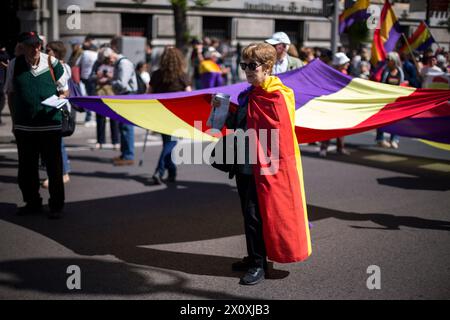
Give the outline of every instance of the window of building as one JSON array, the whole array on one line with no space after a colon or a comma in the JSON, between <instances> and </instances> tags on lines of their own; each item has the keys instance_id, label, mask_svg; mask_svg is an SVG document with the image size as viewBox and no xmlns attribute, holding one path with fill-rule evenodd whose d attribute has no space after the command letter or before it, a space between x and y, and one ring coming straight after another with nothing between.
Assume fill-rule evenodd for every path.
<instances>
[{"instance_id":1,"label":"window of building","mask_svg":"<svg viewBox=\"0 0 450 320\"><path fill-rule=\"evenodd\" d=\"M222 40L231 38L231 18L221 17L203 17L203 35L212 38L216 38Z\"/></svg>"},{"instance_id":2,"label":"window of building","mask_svg":"<svg viewBox=\"0 0 450 320\"><path fill-rule=\"evenodd\" d=\"M121 16L121 31L122 35L129 36L141 36L146 37L150 39L152 35L152 16L147 14L134 14L122 13Z\"/></svg>"},{"instance_id":3,"label":"window of building","mask_svg":"<svg viewBox=\"0 0 450 320\"><path fill-rule=\"evenodd\" d=\"M303 37L303 31L304 25L303 21L293 20L275 20L275 32L285 32L289 37L292 43L298 46L302 45L304 40Z\"/></svg>"}]
</instances>

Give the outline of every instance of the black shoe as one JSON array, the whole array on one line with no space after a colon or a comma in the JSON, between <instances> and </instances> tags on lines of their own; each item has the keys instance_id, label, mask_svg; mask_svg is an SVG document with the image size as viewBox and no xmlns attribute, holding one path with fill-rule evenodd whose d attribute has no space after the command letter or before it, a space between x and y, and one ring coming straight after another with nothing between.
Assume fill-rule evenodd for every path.
<instances>
[{"instance_id":1,"label":"black shoe","mask_svg":"<svg viewBox=\"0 0 450 320\"><path fill-rule=\"evenodd\" d=\"M263 268L258 267L256 268L250 268L247 272L240 280L240 284L243 285L253 285L257 284L263 280L265 276L265 272Z\"/></svg>"},{"instance_id":2,"label":"black shoe","mask_svg":"<svg viewBox=\"0 0 450 320\"><path fill-rule=\"evenodd\" d=\"M168 182L172 183L176 182L176 176L175 175L171 176L169 174L167 181Z\"/></svg>"},{"instance_id":3,"label":"black shoe","mask_svg":"<svg viewBox=\"0 0 450 320\"><path fill-rule=\"evenodd\" d=\"M18 209L16 213L19 216L23 216L27 215L38 214L43 212L43 208L42 205L30 205L28 204L24 206L19 208Z\"/></svg>"}]
</instances>

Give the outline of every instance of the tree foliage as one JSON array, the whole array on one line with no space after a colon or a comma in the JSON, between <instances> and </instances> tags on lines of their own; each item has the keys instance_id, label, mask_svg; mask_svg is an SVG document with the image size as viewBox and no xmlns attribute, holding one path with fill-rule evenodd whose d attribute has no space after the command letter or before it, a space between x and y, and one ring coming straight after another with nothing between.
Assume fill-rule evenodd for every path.
<instances>
[{"instance_id":1,"label":"tree foliage","mask_svg":"<svg viewBox=\"0 0 450 320\"><path fill-rule=\"evenodd\" d=\"M209 5L214 0L169 0L171 4L174 16L175 35L176 41L176 47L183 51L185 51L187 47L190 37L187 21L187 12L189 9L189 4L195 7L203 7Z\"/></svg>"}]
</instances>

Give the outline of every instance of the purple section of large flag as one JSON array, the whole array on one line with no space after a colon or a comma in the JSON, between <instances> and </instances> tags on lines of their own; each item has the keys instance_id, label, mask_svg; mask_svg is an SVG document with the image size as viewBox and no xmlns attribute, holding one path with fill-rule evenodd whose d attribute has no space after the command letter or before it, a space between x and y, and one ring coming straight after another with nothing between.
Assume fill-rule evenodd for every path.
<instances>
[{"instance_id":1,"label":"purple section of large flag","mask_svg":"<svg viewBox=\"0 0 450 320\"><path fill-rule=\"evenodd\" d=\"M111 118L111 119L119 121L126 124L134 124L116 113L112 110L98 97L74 97L70 98L70 102L81 107L97 113L105 117ZM113 96L116 98L119 96ZM124 98L129 96L123 96Z\"/></svg>"},{"instance_id":2,"label":"purple section of large flag","mask_svg":"<svg viewBox=\"0 0 450 320\"><path fill-rule=\"evenodd\" d=\"M296 109L302 106L309 101L319 96L331 94L340 90L349 84L352 78L339 72L333 68L325 64L318 59L315 59L306 66L300 69L294 70L278 75L282 82L294 91L296 102ZM155 94L147 94L101 97L105 98L141 100L156 99L169 99L185 97L202 94L208 94L223 93L231 95L231 102L237 104L237 98L239 93L249 87L249 83L243 82L237 84L219 87L197 90L189 92L179 92ZM99 97L78 97L76 98L71 98L71 102L84 101L89 101L91 106L98 110L104 105ZM94 106L97 100L100 106Z\"/></svg>"},{"instance_id":3,"label":"purple section of large flag","mask_svg":"<svg viewBox=\"0 0 450 320\"><path fill-rule=\"evenodd\" d=\"M361 10L354 13L345 19L339 22L339 32L340 34L344 33L344 31L356 22L361 21L367 20L370 15L371 14L366 11L368 10Z\"/></svg>"},{"instance_id":4,"label":"purple section of large flag","mask_svg":"<svg viewBox=\"0 0 450 320\"><path fill-rule=\"evenodd\" d=\"M344 74L329 66L318 59L316 59L299 70L295 70L284 73L279 76L284 85L290 88L295 92L296 110L311 100L320 96L332 94L346 87L351 82L352 77Z\"/></svg>"},{"instance_id":5,"label":"purple section of large flag","mask_svg":"<svg viewBox=\"0 0 450 320\"><path fill-rule=\"evenodd\" d=\"M388 126L381 128L382 131L408 137L418 137L422 139L429 140L437 142L450 144L450 117L440 117L436 118L425 118L427 119L419 118L410 118L400 121Z\"/></svg>"}]
</instances>

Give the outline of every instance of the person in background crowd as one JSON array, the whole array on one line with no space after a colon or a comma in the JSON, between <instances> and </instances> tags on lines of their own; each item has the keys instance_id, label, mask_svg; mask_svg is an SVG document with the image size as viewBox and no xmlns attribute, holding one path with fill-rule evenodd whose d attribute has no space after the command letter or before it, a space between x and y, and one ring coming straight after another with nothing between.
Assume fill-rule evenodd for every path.
<instances>
[{"instance_id":1,"label":"person in background crowd","mask_svg":"<svg viewBox=\"0 0 450 320\"><path fill-rule=\"evenodd\" d=\"M443 72L447 72L448 64L447 65L447 60L443 54L438 54L437 56L436 54L437 65Z\"/></svg>"},{"instance_id":2,"label":"person in background crowd","mask_svg":"<svg viewBox=\"0 0 450 320\"><path fill-rule=\"evenodd\" d=\"M335 69L345 74L348 74L347 70L349 66L350 60L345 53L341 52L337 52L333 57L332 63ZM344 137L337 137L336 139L337 153L341 155L349 155L349 152L345 148L344 141ZM330 139L326 141L322 141L320 147L319 156L326 157L328 148L330 143Z\"/></svg>"},{"instance_id":3,"label":"person in background crowd","mask_svg":"<svg viewBox=\"0 0 450 320\"><path fill-rule=\"evenodd\" d=\"M80 94L82 94L81 89L81 78L80 63L81 55L83 54L83 50L81 46L81 41L77 40L71 40L70 42L72 50L71 54L68 61L68 65L70 66L71 70L72 77L71 77L77 87L78 90Z\"/></svg>"},{"instance_id":4,"label":"person in background crowd","mask_svg":"<svg viewBox=\"0 0 450 320\"><path fill-rule=\"evenodd\" d=\"M65 63L64 60L66 53L66 49L62 41L52 41L47 44L46 49L46 53L50 56L57 58L63 67L64 69L64 73L62 77L64 78L64 82L68 83L68 82L71 77L71 69L68 64ZM70 162L65 146L63 137L61 140L61 150L63 165L63 183L65 184L69 182L70 178L69 174L71 170ZM49 187L49 179L43 181L42 185L45 189ZM65 87L58 87L58 91L64 91ZM68 108L70 111L70 103Z\"/></svg>"},{"instance_id":5,"label":"person in background crowd","mask_svg":"<svg viewBox=\"0 0 450 320\"><path fill-rule=\"evenodd\" d=\"M183 91L191 91L190 81L185 69L186 69L183 56L179 49L172 47L166 47L161 57L160 68L151 74L149 93L161 93ZM175 164L172 160L171 155L173 149L176 145L177 141L172 137L168 135L162 134L163 146L158 162L158 164L152 177L155 184L162 184L165 173L168 170L168 182L175 182L177 173L177 169Z\"/></svg>"},{"instance_id":6,"label":"person in background crowd","mask_svg":"<svg viewBox=\"0 0 450 320\"><path fill-rule=\"evenodd\" d=\"M287 53L290 56L295 58L299 58L299 53L295 45L290 45L288 50Z\"/></svg>"},{"instance_id":7,"label":"person in background crowd","mask_svg":"<svg viewBox=\"0 0 450 320\"><path fill-rule=\"evenodd\" d=\"M399 56L397 52L389 52L387 56L387 65L383 71L381 83L386 83L392 85L398 85L402 84L405 80L404 73L402 68L402 64ZM390 134L390 141L386 141L384 138L384 132L380 128L376 130L376 142L378 146L386 148L392 147L390 148L397 149L399 146L399 136L394 134Z\"/></svg>"},{"instance_id":8,"label":"person in background crowd","mask_svg":"<svg viewBox=\"0 0 450 320\"><path fill-rule=\"evenodd\" d=\"M6 82L6 73L9 62L9 56L6 50L6 49L7 48L0 44L0 126L4 124L1 118L1 114L3 110L5 105L6 99L5 100L4 86Z\"/></svg>"},{"instance_id":9,"label":"person in background crowd","mask_svg":"<svg viewBox=\"0 0 450 320\"><path fill-rule=\"evenodd\" d=\"M241 61L242 47L240 42L239 41L236 45L236 59L235 68L234 66L235 73L234 77L236 80L236 82L239 82L240 80L239 72L242 70L239 67Z\"/></svg>"},{"instance_id":10,"label":"person in background crowd","mask_svg":"<svg viewBox=\"0 0 450 320\"><path fill-rule=\"evenodd\" d=\"M315 59L314 53L312 48L306 47L302 47L299 54L299 57L304 65L305 65Z\"/></svg>"},{"instance_id":11,"label":"person in background crowd","mask_svg":"<svg viewBox=\"0 0 450 320\"><path fill-rule=\"evenodd\" d=\"M435 89L449 89L449 84L450 80L449 78L449 74L442 70L442 68L437 65L438 61L436 56L429 56L424 60L425 64L420 73L423 80L422 83L422 88Z\"/></svg>"},{"instance_id":12,"label":"person in background crowd","mask_svg":"<svg viewBox=\"0 0 450 320\"><path fill-rule=\"evenodd\" d=\"M194 86L195 89L197 90L202 88L201 78L199 70L200 64L204 59L203 52L203 45L199 40L195 39L194 38L191 42L192 47L192 51L190 59L190 65L192 69L192 82Z\"/></svg>"},{"instance_id":13,"label":"person in background crowd","mask_svg":"<svg viewBox=\"0 0 450 320\"><path fill-rule=\"evenodd\" d=\"M288 52L291 42L289 38L286 33L282 32L275 32L270 39L267 39L264 41L270 44L276 49L277 55L277 60L273 68L274 68L272 73L275 75L299 68L303 66L303 64L301 60L297 58L289 56Z\"/></svg>"},{"instance_id":14,"label":"person in background crowd","mask_svg":"<svg viewBox=\"0 0 450 320\"><path fill-rule=\"evenodd\" d=\"M219 48L219 51L222 55L222 62L225 70L229 71L223 74L225 85L229 84L234 83L237 81L234 77L235 73L236 73L234 69L236 65L235 63L236 55L236 50L232 47L230 39L226 39L226 40L222 42Z\"/></svg>"},{"instance_id":15,"label":"person in background crowd","mask_svg":"<svg viewBox=\"0 0 450 320\"><path fill-rule=\"evenodd\" d=\"M68 65L71 67L78 65L79 65L79 61L83 52L81 41L77 40L71 40L70 42L72 51L68 60Z\"/></svg>"},{"instance_id":16,"label":"person in background crowd","mask_svg":"<svg viewBox=\"0 0 450 320\"><path fill-rule=\"evenodd\" d=\"M112 78L108 75L107 75L110 79L113 91L117 95L127 95L136 93L138 89L135 69L133 64L129 59L109 48L105 48L103 54L105 61L105 63L114 66L114 73ZM134 165L134 126L129 124L119 123L121 151L121 155L113 159L113 164L117 166L130 165Z\"/></svg>"},{"instance_id":17,"label":"person in background crowd","mask_svg":"<svg viewBox=\"0 0 450 320\"><path fill-rule=\"evenodd\" d=\"M93 39L91 36L87 36L83 44L83 51L80 57L79 62L80 74L81 82L83 85L87 96L94 96L96 83L90 79L91 74L95 63L98 57L97 48L93 43ZM86 112L85 122L87 127L91 127L95 125L95 123L92 119L92 112L88 110Z\"/></svg>"},{"instance_id":18,"label":"person in background crowd","mask_svg":"<svg viewBox=\"0 0 450 320\"><path fill-rule=\"evenodd\" d=\"M204 52L204 60L200 63L199 70L200 78L203 89L206 88L218 87L224 85L224 80L223 75L230 71L228 69L217 64L220 57L221 59L221 54L211 46L205 54Z\"/></svg>"},{"instance_id":19,"label":"person in background crowd","mask_svg":"<svg viewBox=\"0 0 450 320\"><path fill-rule=\"evenodd\" d=\"M149 39L146 43L145 48L145 62L147 63L148 69L147 71L150 72L153 61L152 60L153 51L153 47L150 40Z\"/></svg>"},{"instance_id":20,"label":"person in background crowd","mask_svg":"<svg viewBox=\"0 0 450 320\"><path fill-rule=\"evenodd\" d=\"M328 65L330 65L332 64L333 54L332 56L332 51L328 49L322 49L322 50L321 54L319 58L320 60Z\"/></svg>"},{"instance_id":21,"label":"person in background crowd","mask_svg":"<svg viewBox=\"0 0 450 320\"><path fill-rule=\"evenodd\" d=\"M49 218L60 218L64 205L64 190L61 147L61 112L55 108L44 106L42 101L54 95L67 98L68 88L62 64L55 58L41 52L42 43L36 31L20 33L18 41L22 44L23 54L18 56L9 63L7 73L6 91L13 117L13 128L17 144L19 164L18 175L18 183L26 204L17 211L18 216L42 212L43 208L39 190L39 155L45 161L49 183ZM62 88L61 92L56 88Z\"/></svg>"},{"instance_id":22,"label":"person in background crowd","mask_svg":"<svg viewBox=\"0 0 450 320\"><path fill-rule=\"evenodd\" d=\"M150 80L150 75L148 71L147 71L149 67L147 63L142 61L137 64L136 69L136 74L138 77L138 92L136 93L145 93L148 91Z\"/></svg>"},{"instance_id":23,"label":"person in background crowd","mask_svg":"<svg viewBox=\"0 0 450 320\"><path fill-rule=\"evenodd\" d=\"M95 39L92 35L87 35L84 40L82 45L82 49L85 50L92 50L97 51L97 48L94 43Z\"/></svg>"},{"instance_id":24,"label":"person in background crowd","mask_svg":"<svg viewBox=\"0 0 450 320\"><path fill-rule=\"evenodd\" d=\"M370 76L371 64L367 61L362 61L358 64L359 68L359 72L358 70L359 75L359 79L360 78L367 80L370 80Z\"/></svg>"},{"instance_id":25,"label":"person in background crowd","mask_svg":"<svg viewBox=\"0 0 450 320\"><path fill-rule=\"evenodd\" d=\"M114 77L114 67L105 63L104 52L108 47L100 48L97 61L93 68L93 72L91 75L91 80L96 82L96 94L99 96L111 96L115 94L112 88L111 81ZM106 126L107 118L97 113L96 118L97 125L96 129L97 135L97 142L94 149L102 149L104 144L106 143ZM111 142L113 146L113 150L119 150L119 123L115 120L109 119L111 139Z\"/></svg>"},{"instance_id":26,"label":"person in background crowd","mask_svg":"<svg viewBox=\"0 0 450 320\"><path fill-rule=\"evenodd\" d=\"M421 85L418 76L416 67L413 61L412 60L411 55L408 53L404 52L400 54L401 61L403 61L402 67L403 67L404 74L405 78L405 81L408 81L409 86L417 88L420 88Z\"/></svg>"}]
</instances>

